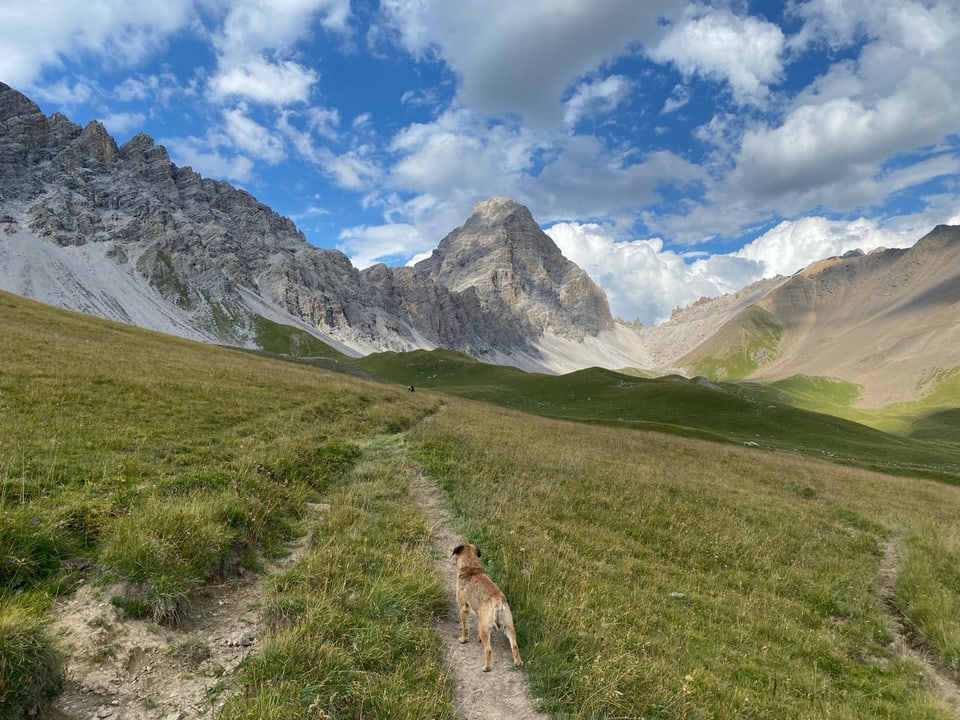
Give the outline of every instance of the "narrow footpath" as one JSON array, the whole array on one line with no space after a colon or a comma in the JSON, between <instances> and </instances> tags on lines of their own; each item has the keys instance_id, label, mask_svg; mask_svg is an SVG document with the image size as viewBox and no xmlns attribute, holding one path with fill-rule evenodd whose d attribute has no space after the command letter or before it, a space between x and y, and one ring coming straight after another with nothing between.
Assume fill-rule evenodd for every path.
<instances>
[{"instance_id":1,"label":"narrow footpath","mask_svg":"<svg viewBox=\"0 0 960 720\"><path fill-rule=\"evenodd\" d=\"M477 641L475 617L468 626L470 640L464 644L459 643L459 612L456 601L456 566L451 555L453 547L466 540L455 532L450 514L434 484L411 467L411 492L430 525L434 548L435 565L447 591L449 602L447 615L439 620L435 629L444 642L445 660L455 684L457 695L456 717L460 720L547 720L548 716L537 711L522 670L514 667L507 640L499 633L494 633L492 667L490 672L482 672L483 658L482 646ZM524 620L516 611L513 618L519 626ZM527 660L521 645L520 653Z\"/></svg>"},{"instance_id":2,"label":"narrow footpath","mask_svg":"<svg viewBox=\"0 0 960 720\"><path fill-rule=\"evenodd\" d=\"M922 667L925 679L932 693L940 697L952 711L954 716L960 719L960 684L956 675L947 667L923 644L895 602L895 590L900 561L896 546L893 541L886 541L881 547L882 552L877 581L877 592L890 618L889 629L893 637L893 648L898 654L915 662Z\"/></svg>"}]
</instances>

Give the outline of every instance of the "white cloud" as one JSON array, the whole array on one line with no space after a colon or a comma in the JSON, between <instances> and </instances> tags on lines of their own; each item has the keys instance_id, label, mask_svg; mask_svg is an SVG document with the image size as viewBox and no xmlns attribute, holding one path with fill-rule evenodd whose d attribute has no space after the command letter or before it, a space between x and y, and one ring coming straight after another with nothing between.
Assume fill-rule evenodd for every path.
<instances>
[{"instance_id":1,"label":"white cloud","mask_svg":"<svg viewBox=\"0 0 960 720\"><path fill-rule=\"evenodd\" d=\"M678 12L684 3L674 0L651 0L641 3L630 0L566 0L559 5L552 0L457 0L382 0L381 5L387 24L394 29L402 46L415 55L438 55L460 79L458 94L461 102L471 109L488 113L517 113L536 124L556 123L562 119L561 99L565 90L577 79L626 52L633 44L647 40L658 32L658 20L665 15Z\"/></svg>"},{"instance_id":2,"label":"white cloud","mask_svg":"<svg viewBox=\"0 0 960 720\"><path fill-rule=\"evenodd\" d=\"M310 37L316 17L323 29L338 33L349 32L350 0L241 0L230 4L221 29L213 38L218 52L218 69L210 81L210 91L214 99L237 96L258 102L283 106L308 100L310 91L320 78L318 72L297 60L296 44Z\"/></svg>"},{"instance_id":3,"label":"white cloud","mask_svg":"<svg viewBox=\"0 0 960 720\"><path fill-rule=\"evenodd\" d=\"M484 119L466 110L452 110L444 113L434 123L414 123L395 135L388 148L399 157L390 174L391 187L399 190L465 199L465 206L469 209L478 197L514 193L517 180L530 165L532 154L539 148L534 134L518 126L502 124L488 125Z\"/></svg>"},{"instance_id":4,"label":"white cloud","mask_svg":"<svg viewBox=\"0 0 960 720\"><path fill-rule=\"evenodd\" d=\"M371 189L381 177L381 170L377 164L363 157L356 151L351 151L338 155L329 152L322 152L321 166L334 180L338 186L349 190L362 191Z\"/></svg>"},{"instance_id":5,"label":"white cloud","mask_svg":"<svg viewBox=\"0 0 960 720\"><path fill-rule=\"evenodd\" d=\"M221 56L221 66L247 61L251 57L266 52L289 52L296 43L309 35L315 18L320 15L320 25L326 30L339 33L347 32L350 15L350 0L235 0L229 4L229 11L215 40Z\"/></svg>"},{"instance_id":6,"label":"white cloud","mask_svg":"<svg viewBox=\"0 0 960 720\"><path fill-rule=\"evenodd\" d=\"M54 103L62 107L69 107L88 102L93 95L93 90L86 82L80 81L70 85L64 79L56 82L44 84L42 88L35 90L32 94L36 99L47 102Z\"/></svg>"},{"instance_id":7,"label":"white cloud","mask_svg":"<svg viewBox=\"0 0 960 720\"><path fill-rule=\"evenodd\" d=\"M670 27L667 34L647 51L654 60L661 63L672 62L686 76L698 74L710 79L729 83L735 99L742 103L758 102L766 96L770 84L779 80L783 70L781 56L785 41L784 35L778 26L754 17L739 17L726 9L705 11L698 6L693 6L693 11L686 18Z\"/></svg>"},{"instance_id":8,"label":"white cloud","mask_svg":"<svg viewBox=\"0 0 960 720\"><path fill-rule=\"evenodd\" d=\"M144 114L139 112L118 112L107 115L102 118L102 122L112 136L126 133L133 130L138 130L143 127L146 118Z\"/></svg>"},{"instance_id":9,"label":"white cloud","mask_svg":"<svg viewBox=\"0 0 960 720\"><path fill-rule=\"evenodd\" d=\"M818 216L781 223L733 254L737 257L753 260L760 264L764 278L779 275L791 275L817 260L840 255L857 249L867 252L882 247L906 247L916 241L918 236L879 227L876 221L860 218L853 221L837 221Z\"/></svg>"},{"instance_id":10,"label":"white cloud","mask_svg":"<svg viewBox=\"0 0 960 720\"><path fill-rule=\"evenodd\" d=\"M180 166L188 166L203 176L221 178L240 183L246 183L252 176L253 162L243 155L226 156L207 139L191 137L163 139L158 142L167 148L174 163Z\"/></svg>"},{"instance_id":11,"label":"white cloud","mask_svg":"<svg viewBox=\"0 0 960 720\"><path fill-rule=\"evenodd\" d=\"M960 99L943 78L923 68L915 68L909 72L902 85L895 93L871 103L848 97L833 98L817 105L803 105L790 112L779 127L749 130L743 138L736 169L727 180L733 193L744 191L761 202L774 202L787 214L815 204L846 211L866 203L880 202L884 196L884 183L875 183L876 192L871 197L862 197L848 190L863 188L863 183L887 174L883 165L903 153L940 142L960 125Z\"/></svg>"},{"instance_id":12,"label":"white cloud","mask_svg":"<svg viewBox=\"0 0 960 720\"><path fill-rule=\"evenodd\" d=\"M192 0L129 0L122 2L107 0L91 0L82 3L71 0L45 0L39 8L35 3L19 2L4 2L0 27L0 78L12 85L27 88L40 87L39 78L44 69L61 67L64 59L87 60L108 64L113 69L134 67L151 54L164 47L170 35L188 25L194 13Z\"/></svg>"},{"instance_id":13,"label":"white cloud","mask_svg":"<svg viewBox=\"0 0 960 720\"><path fill-rule=\"evenodd\" d=\"M282 139L246 115L246 107L241 107L223 111L226 132L235 147L242 152L275 165L284 159L286 155Z\"/></svg>"},{"instance_id":14,"label":"white cloud","mask_svg":"<svg viewBox=\"0 0 960 720\"><path fill-rule=\"evenodd\" d=\"M257 102L282 106L307 101L311 89L318 81L318 75L315 71L292 61L271 62L262 57L255 57L242 64L233 66L213 77L210 82L210 88L214 99L221 100L230 97L240 97Z\"/></svg>"},{"instance_id":15,"label":"white cloud","mask_svg":"<svg viewBox=\"0 0 960 720\"><path fill-rule=\"evenodd\" d=\"M564 121L567 126L573 128L584 116L597 115L612 112L629 94L632 85L627 78L621 75L612 75L604 79L591 82L584 82L577 86L573 94L565 104Z\"/></svg>"},{"instance_id":16,"label":"white cloud","mask_svg":"<svg viewBox=\"0 0 960 720\"><path fill-rule=\"evenodd\" d=\"M661 112L666 115L677 110L688 104L691 98L692 94L691 90L689 86L681 83L674 87L670 95L665 102Z\"/></svg>"},{"instance_id":17,"label":"white cloud","mask_svg":"<svg viewBox=\"0 0 960 720\"><path fill-rule=\"evenodd\" d=\"M340 247L350 258L355 267L362 269L380 262L385 258L394 258L398 255L408 257L421 248L435 241L424 237L421 229L414 225L403 223L392 223L378 226L359 226L345 229L339 234Z\"/></svg>"},{"instance_id":18,"label":"white cloud","mask_svg":"<svg viewBox=\"0 0 960 720\"><path fill-rule=\"evenodd\" d=\"M654 325L668 319L674 308L686 306L702 297L713 297L736 291L759 279L792 274L819 260L855 250L869 251L883 247L909 247L937 222L949 222L948 208L941 208L940 214L907 216L885 224L863 218L850 221L831 220L823 217L808 217L782 222L739 250L731 253L698 256L681 254L666 248L659 238L623 241L614 226L585 223L558 223L545 230L567 258L581 266L606 291L613 314L628 320L638 318L646 325Z\"/></svg>"},{"instance_id":19,"label":"white cloud","mask_svg":"<svg viewBox=\"0 0 960 720\"><path fill-rule=\"evenodd\" d=\"M607 225L572 223L559 223L546 230L566 257L584 269L606 291L612 314L629 321L639 319L646 325L654 325L668 319L674 308L689 304L704 296L716 296L733 287L740 287L759 277L756 264L744 259L735 259L731 262L719 262L713 258L689 263L683 256L665 248L660 238L618 242L615 229Z\"/></svg>"}]
</instances>

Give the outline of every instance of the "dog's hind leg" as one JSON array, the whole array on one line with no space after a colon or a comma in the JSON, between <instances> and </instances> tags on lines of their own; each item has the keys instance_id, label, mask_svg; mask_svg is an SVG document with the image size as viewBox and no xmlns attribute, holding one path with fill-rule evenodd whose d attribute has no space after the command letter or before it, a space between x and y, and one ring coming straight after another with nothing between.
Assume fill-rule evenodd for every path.
<instances>
[{"instance_id":1,"label":"dog's hind leg","mask_svg":"<svg viewBox=\"0 0 960 720\"><path fill-rule=\"evenodd\" d=\"M509 641L515 666L521 666L523 663L520 656L516 639L516 633L512 618L512 614L508 606L504 604L502 608L498 608L498 623L503 633Z\"/></svg>"},{"instance_id":2,"label":"dog's hind leg","mask_svg":"<svg viewBox=\"0 0 960 720\"><path fill-rule=\"evenodd\" d=\"M461 631L459 639L459 643L466 643L468 638L467 621L467 617L469 610L469 606L461 604L460 607L460 619Z\"/></svg>"},{"instance_id":3,"label":"dog's hind leg","mask_svg":"<svg viewBox=\"0 0 960 720\"><path fill-rule=\"evenodd\" d=\"M483 643L484 657L484 665L482 669L485 672L489 672L492 668L491 659L492 661L492 644L491 639L493 628L492 626L481 626L479 630L480 641Z\"/></svg>"},{"instance_id":4,"label":"dog's hind leg","mask_svg":"<svg viewBox=\"0 0 960 720\"><path fill-rule=\"evenodd\" d=\"M523 661L521 660L515 635L515 631L512 623L508 624L505 624L502 631L509 641L513 656L514 664L515 666L519 666L523 665Z\"/></svg>"}]
</instances>

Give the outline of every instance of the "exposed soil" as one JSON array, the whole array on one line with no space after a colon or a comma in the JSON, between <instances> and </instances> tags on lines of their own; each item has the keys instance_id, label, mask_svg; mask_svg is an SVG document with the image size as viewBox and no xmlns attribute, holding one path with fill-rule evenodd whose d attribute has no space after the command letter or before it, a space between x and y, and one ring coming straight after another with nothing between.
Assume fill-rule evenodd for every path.
<instances>
[{"instance_id":1,"label":"exposed soil","mask_svg":"<svg viewBox=\"0 0 960 720\"><path fill-rule=\"evenodd\" d=\"M290 553L281 560L268 564L264 573L248 574L213 587L194 601L188 618L177 628L164 627L130 617L110 600L125 593L121 584L98 587L86 584L60 602L54 613L53 629L69 650L65 688L45 716L57 720L187 720L216 717L228 695L227 688L242 660L259 649L263 623L258 609L267 575L294 564L307 549L308 535L291 545ZM324 510L324 505L313 505L315 513Z\"/></svg>"},{"instance_id":2,"label":"exposed soil","mask_svg":"<svg viewBox=\"0 0 960 720\"><path fill-rule=\"evenodd\" d=\"M436 570L443 580L449 599L448 613L436 623L436 631L443 640L447 666L456 687L457 700L456 715L461 720L500 720L508 717L514 720L545 720L548 716L537 711L522 671L515 669L507 640L498 633L494 633L492 667L491 672L483 672L483 650L479 642L475 642L476 632L475 618L471 618L468 627L470 641L464 644L459 643L459 612L456 601L456 567L451 556L452 548L465 541L454 529L450 515L433 483L411 468L411 491L431 526ZM515 615L515 623L522 623L522 618ZM523 658L524 647L519 650Z\"/></svg>"},{"instance_id":3,"label":"exposed soil","mask_svg":"<svg viewBox=\"0 0 960 720\"><path fill-rule=\"evenodd\" d=\"M925 681L930 691L942 699L953 712L956 717L960 718L960 678L940 661L938 657L923 642L900 610L895 601L895 586L900 563L896 545L890 540L881 545L882 554L877 581L877 592L890 617L889 630L893 637L893 648L895 652L914 661L922 667Z\"/></svg>"}]
</instances>

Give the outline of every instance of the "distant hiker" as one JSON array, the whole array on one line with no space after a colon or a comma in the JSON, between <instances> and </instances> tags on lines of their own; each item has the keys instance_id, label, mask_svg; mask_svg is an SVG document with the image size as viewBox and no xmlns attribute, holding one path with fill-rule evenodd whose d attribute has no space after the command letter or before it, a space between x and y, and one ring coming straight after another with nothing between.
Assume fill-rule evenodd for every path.
<instances>
[{"instance_id":1,"label":"distant hiker","mask_svg":"<svg viewBox=\"0 0 960 720\"><path fill-rule=\"evenodd\" d=\"M414 392L415 390L414 386L412 385L410 385L408 389L409 389L410 392Z\"/></svg>"}]
</instances>

